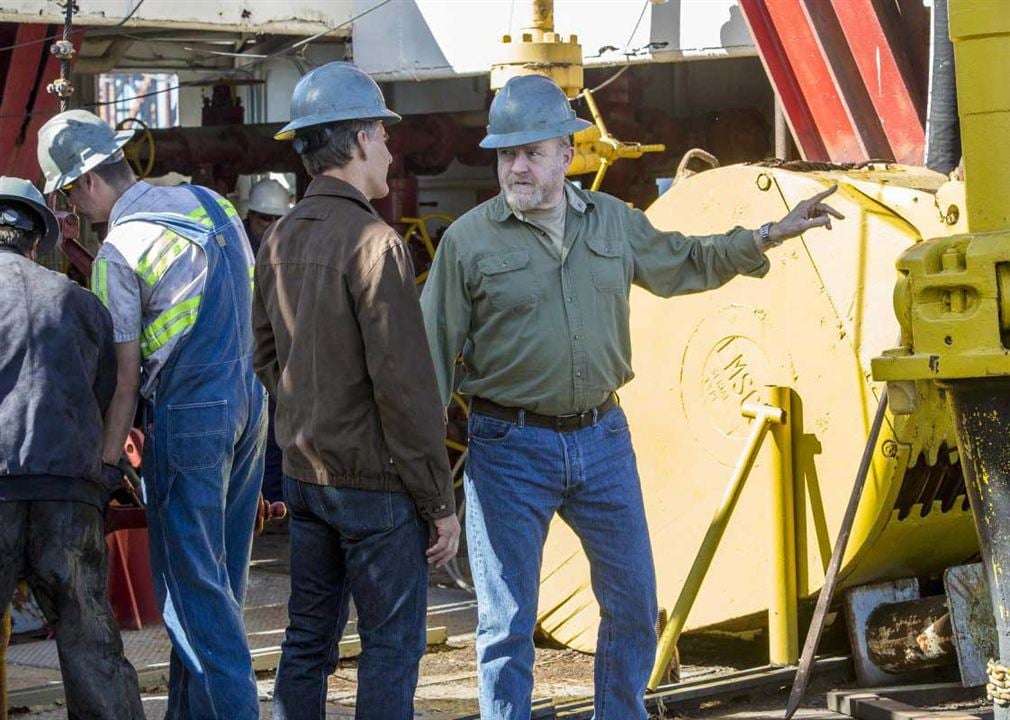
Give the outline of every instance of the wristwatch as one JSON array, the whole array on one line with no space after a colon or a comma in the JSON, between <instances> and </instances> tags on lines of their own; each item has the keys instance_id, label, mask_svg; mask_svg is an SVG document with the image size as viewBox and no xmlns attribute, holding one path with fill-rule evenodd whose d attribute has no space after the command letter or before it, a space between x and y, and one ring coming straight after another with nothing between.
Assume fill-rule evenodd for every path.
<instances>
[{"instance_id":1,"label":"wristwatch","mask_svg":"<svg viewBox=\"0 0 1010 720\"><path fill-rule=\"evenodd\" d=\"M770 239L770 230L774 223L772 222L768 222L762 225L761 225L758 231L760 237L766 248L772 248L781 245L784 239L779 239L774 241Z\"/></svg>"}]
</instances>

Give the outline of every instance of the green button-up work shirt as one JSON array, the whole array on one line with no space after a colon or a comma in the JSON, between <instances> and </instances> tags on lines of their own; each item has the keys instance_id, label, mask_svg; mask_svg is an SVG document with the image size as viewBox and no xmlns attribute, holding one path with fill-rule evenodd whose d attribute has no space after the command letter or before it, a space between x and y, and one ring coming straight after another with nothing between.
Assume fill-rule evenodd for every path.
<instances>
[{"instance_id":1,"label":"green button-up work shirt","mask_svg":"<svg viewBox=\"0 0 1010 720\"><path fill-rule=\"evenodd\" d=\"M579 190L569 184L563 249L560 256L545 232L517 218L501 194L468 212L451 225L442 238L420 300L442 401L450 403L456 357L462 352L464 369L459 392L550 416L579 412L595 407L632 378L629 309L630 288L633 283L662 298L720 287L738 274L760 277L768 272L769 262L756 246L751 230L737 228L724 235L692 236L656 230L642 212L607 194Z\"/></svg>"}]
</instances>

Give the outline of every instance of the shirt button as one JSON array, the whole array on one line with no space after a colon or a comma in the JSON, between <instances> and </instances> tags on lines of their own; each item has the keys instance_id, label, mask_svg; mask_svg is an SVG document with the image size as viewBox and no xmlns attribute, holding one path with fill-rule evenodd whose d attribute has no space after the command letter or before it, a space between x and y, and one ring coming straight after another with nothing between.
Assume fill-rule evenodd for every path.
<instances>
[{"instance_id":1,"label":"shirt button","mask_svg":"<svg viewBox=\"0 0 1010 720\"><path fill-rule=\"evenodd\" d=\"M573 336L576 341L581 340L581 335L577 334Z\"/></svg>"},{"instance_id":2,"label":"shirt button","mask_svg":"<svg viewBox=\"0 0 1010 720\"><path fill-rule=\"evenodd\" d=\"M568 296L567 298L567 302L569 303L573 302L573 298L572 296Z\"/></svg>"},{"instance_id":3,"label":"shirt button","mask_svg":"<svg viewBox=\"0 0 1010 720\"><path fill-rule=\"evenodd\" d=\"M581 371L577 371L576 374L577 377L582 377L582 373Z\"/></svg>"}]
</instances>

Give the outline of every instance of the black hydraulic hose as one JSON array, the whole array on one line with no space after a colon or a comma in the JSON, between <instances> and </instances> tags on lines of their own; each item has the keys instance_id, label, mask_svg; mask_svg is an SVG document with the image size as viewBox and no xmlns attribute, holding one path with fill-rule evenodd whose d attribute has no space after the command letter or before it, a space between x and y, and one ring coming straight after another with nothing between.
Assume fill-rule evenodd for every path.
<instances>
[{"instance_id":1,"label":"black hydraulic hose","mask_svg":"<svg viewBox=\"0 0 1010 720\"><path fill-rule=\"evenodd\" d=\"M954 64L953 45L949 37L948 16L948 0L932 0L932 30L930 48L931 67L930 71L926 131L926 153L925 164L930 169L947 174L957 167L961 158L961 147Z\"/></svg>"}]
</instances>

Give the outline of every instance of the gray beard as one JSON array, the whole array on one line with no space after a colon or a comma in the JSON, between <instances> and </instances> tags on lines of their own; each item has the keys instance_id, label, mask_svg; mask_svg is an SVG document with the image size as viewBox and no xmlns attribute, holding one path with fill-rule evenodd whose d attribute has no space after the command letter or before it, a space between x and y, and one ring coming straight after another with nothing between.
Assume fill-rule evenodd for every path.
<instances>
[{"instance_id":1,"label":"gray beard","mask_svg":"<svg viewBox=\"0 0 1010 720\"><path fill-rule=\"evenodd\" d=\"M543 188L535 185L533 186L525 186L523 190L517 192L507 186L503 188L506 200L510 207L514 210L520 212L526 212L536 208L544 203L546 194Z\"/></svg>"}]
</instances>

